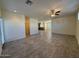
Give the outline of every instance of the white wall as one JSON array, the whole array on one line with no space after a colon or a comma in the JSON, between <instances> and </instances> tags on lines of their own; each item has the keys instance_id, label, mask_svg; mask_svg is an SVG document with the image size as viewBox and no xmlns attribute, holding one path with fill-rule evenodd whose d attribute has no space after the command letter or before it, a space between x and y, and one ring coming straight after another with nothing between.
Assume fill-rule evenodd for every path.
<instances>
[{"instance_id":1,"label":"white wall","mask_svg":"<svg viewBox=\"0 0 79 59\"><path fill-rule=\"evenodd\" d=\"M38 34L38 21L36 19L32 18L30 18L30 33L31 35L36 34Z\"/></svg>"},{"instance_id":2,"label":"white wall","mask_svg":"<svg viewBox=\"0 0 79 59\"><path fill-rule=\"evenodd\" d=\"M50 20L48 21L46 21L44 22L45 26L45 30L50 31L52 30L52 21Z\"/></svg>"},{"instance_id":3,"label":"white wall","mask_svg":"<svg viewBox=\"0 0 79 59\"><path fill-rule=\"evenodd\" d=\"M15 13L9 12L11 11L6 11L4 10L2 15L4 19L4 26L5 38L6 42L12 41L18 39L25 38L26 37L25 34L25 16L24 15L20 15ZM31 35L36 34L38 34L38 21L36 19L32 18L30 18L30 33Z\"/></svg>"},{"instance_id":4,"label":"white wall","mask_svg":"<svg viewBox=\"0 0 79 59\"><path fill-rule=\"evenodd\" d=\"M24 38L25 36L25 19L24 15L21 15L7 11L3 11L4 25L5 38L6 42L12 41L18 39Z\"/></svg>"},{"instance_id":5,"label":"white wall","mask_svg":"<svg viewBox=\"0 0 79 59\"><path fill-rule=\"evenodd\" d=\"M70 15L68 16L61 17L59 18L53 19L52 24L53 22L52 26L52 30L54 33L65 34L71 35L75 35L76 27L76 21L75 17L76 19L75 15Z\"/></svg>"}]
</instances>

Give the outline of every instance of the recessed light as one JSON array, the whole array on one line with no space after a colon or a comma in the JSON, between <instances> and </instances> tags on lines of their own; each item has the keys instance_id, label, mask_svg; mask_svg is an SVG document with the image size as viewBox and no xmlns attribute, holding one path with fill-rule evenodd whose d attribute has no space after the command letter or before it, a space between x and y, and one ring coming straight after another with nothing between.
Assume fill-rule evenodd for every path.
<instances>
[{"instance_id":1,"label":"recessed light","mask_svg":"<svg viewBox=\"0 0 79 59\"><path fill-rule=\"evenodd\" d=\"M16 12L16 10L13 11Z\"/></svg>"}]
</instances>

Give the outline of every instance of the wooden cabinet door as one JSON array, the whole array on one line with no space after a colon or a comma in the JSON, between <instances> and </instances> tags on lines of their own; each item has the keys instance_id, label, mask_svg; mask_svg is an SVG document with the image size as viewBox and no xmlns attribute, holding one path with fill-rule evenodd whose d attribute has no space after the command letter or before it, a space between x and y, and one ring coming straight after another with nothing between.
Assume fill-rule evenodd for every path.
<instances>
[{"instance_id":1,"label":"wooden cabinet door","mask_svg":"<svg viewBox=\"0 0 79 59\"><path fill-rule=\"evenodd\" d=\"M25 30L26 36L29 35L30 35L30 19L27 15L25 18Z\"/></svg>"}]
</instances>

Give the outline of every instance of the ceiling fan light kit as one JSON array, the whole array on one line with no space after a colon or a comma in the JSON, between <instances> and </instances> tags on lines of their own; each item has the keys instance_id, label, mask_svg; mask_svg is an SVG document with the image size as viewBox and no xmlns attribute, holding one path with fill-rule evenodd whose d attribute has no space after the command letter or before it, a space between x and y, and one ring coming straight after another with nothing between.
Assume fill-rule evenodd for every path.
<instances>
[{"instance_id":1,"label":"ceiling fan light kit","mask_svg":"<svg viewBox=\"0 0 79 59\"><path fill-rule=\"evenodd\" d=\"M51 17L55 17L56 16L52 14Z\"/></svg>"}]
</instances>

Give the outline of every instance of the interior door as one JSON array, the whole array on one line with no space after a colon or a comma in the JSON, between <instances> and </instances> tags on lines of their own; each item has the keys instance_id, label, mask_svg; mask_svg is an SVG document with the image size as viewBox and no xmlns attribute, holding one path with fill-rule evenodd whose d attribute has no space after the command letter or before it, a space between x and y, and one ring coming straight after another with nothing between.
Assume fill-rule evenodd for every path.
<instances>
[{"instance_id":1,"label":"interior door","mask_svg":"<svg viewBox=\"0 0 79 59\"><path fill-rule=\"evenodd\" d=\"M30 19L27 15L25 18L25 32L26 36L29 35L30 35Z\"/></svg>"}]
</instances>

